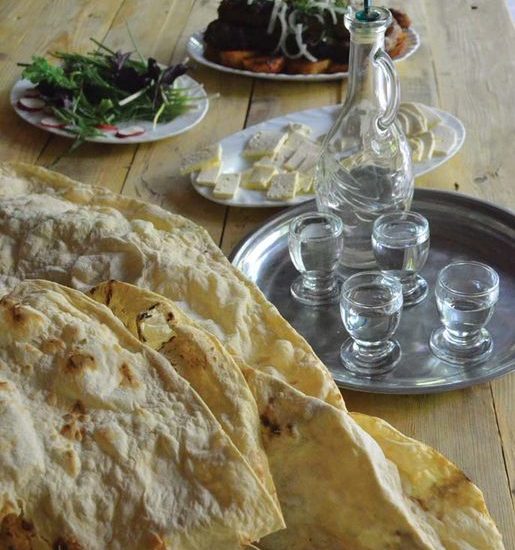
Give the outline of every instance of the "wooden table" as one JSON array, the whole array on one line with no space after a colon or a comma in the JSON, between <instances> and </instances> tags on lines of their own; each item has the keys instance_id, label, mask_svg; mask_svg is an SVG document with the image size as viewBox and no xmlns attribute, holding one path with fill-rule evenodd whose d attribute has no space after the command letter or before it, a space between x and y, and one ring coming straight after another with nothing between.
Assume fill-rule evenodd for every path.
<instances>
[{"instance_id":1,"label":"wooden table","mask_svg":"<svg viewBox=\"0 0 515 550\"><path fill-rule=\"evenodd\" d=\"M515 209L515 111L513 107L515 84L515 33L504 0L412 0L404 3L422 39L422 47L412 58L398 65L404 100L415 100L435 105L457 115L467 127L468 137L462 152L438 170L418 179L416 185L466 193ZM344 97L346 83L297 84L252 80L199 68L192 73L212 93L219 93L203 123L187 134L158 143L139 146L86 145L55 163L53 168L79 180L106 186L115 191L153 201L157 192L167 195L161 206L184 215L205 226L227 254L243 235L262 223L276 210L228 209L198 197L185 179L176 175L182 154L267 118L302 109L337 103ZM21 71L15 63L56 50L87 51L91 36L115 49L133 50L126 26L127 22L141 51L165 63L184 59L187 37L215 18L217 0L3 0L0 4L0 160L21 160L47 166L68 149L70 142L28 126L15 115L8 102L9 91ZM433 446L459 465L483 490L490 510L503 534L507 550L515 548L514 504L515 482L515 375L461 391L429 396L388 396L343 392L349 409L383 417L404 432Z\"/></svg>"}]
</instances>

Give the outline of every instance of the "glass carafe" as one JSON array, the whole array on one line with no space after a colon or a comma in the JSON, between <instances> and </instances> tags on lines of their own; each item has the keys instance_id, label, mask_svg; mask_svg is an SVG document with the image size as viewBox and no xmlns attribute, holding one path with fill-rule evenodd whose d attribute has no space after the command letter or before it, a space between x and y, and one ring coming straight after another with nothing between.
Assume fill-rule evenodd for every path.
<instances>
[{"instance_id":1,"label":"glass carafe","mask_svg":"<svg viewBox=\"0 0 515 550\"><path fill-rule=\"evenodd\" d=\"M410 150L405 136L395 123L400 99L399 80L392 61L384 49L385 32L391 22L391 13L384 8L372 7L367 13L354 11L350 8L345 17L345 25L350 30L351 41L348 91L344 105L334 125L324 139L321 156L316 169L315 180L318 209L339 215L344 224L342 270L344 274L355 269L369 268L375 264L371 243L372 226L375 219L383 213L409 209L413 193L414 184Z\"/></svg>"}]
</instances>

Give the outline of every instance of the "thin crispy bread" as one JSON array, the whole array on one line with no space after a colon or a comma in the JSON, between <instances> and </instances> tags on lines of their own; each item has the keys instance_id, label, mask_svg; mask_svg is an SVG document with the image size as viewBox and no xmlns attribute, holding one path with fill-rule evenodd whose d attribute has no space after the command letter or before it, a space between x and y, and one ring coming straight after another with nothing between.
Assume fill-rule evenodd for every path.
<instances>
[{"instance_id":1,"label":"thin crispy bread","mask_svg":"<svg viewBox=\"0 0 515 550\"><path fill-rule=\"evenodd\" d=\"M11 550L65 548L74 550L189 549L237 548L283 526L276 504L199 396L164 358L134 338L109 310L81 293L47 281L25 281L0 300L0 488L0 548Z\"/></svg>"},{"instance_id":2,"label":"thin crispy bread","mask_svg":"<svg viewBox=\"0 0 515 550\"><path fill-rule=\"evenodd\" d=\"M115 194L103 188L80 184L60 174L32 165L5 163L0 167L0 274L26 278L49 279L84 291L105 280L118 279L148 288L182 304L183 309L194 318L205 319L209 331L220 337L224 344L250 364L266 372L274 373L302 391L344 409L344 402L329 372L315 355L311 348L281 316L277 310L245 276L231 265L204 229L184 218L147 203Z\"/></svg>"},{"instance_id":3,"label":"thin crispy bread","mask_svg":"<svg viewBox=\"0 0 515 550\"><path fill-rule=\"evenodd\" d=\"M256 400L259 411L264 445L288 529L271 534L258 543L263 550L295 550L374 549L502 549L501 539L486 509L481 493L460 470L434 450L399 433L385 422L365 415L350 415L319 400L302 394L281 380L240 363L241 368ZM203 332L199 325L178 312L176 304L152 292L115 281L109 281L92 290L91 295L111 308L134 334L145 338L141 319L152 319L151 327L158 336L151 344L167 356L167 347L175 341L175 320L179 318L182 328ZM171 312L174 320L168 321Z\"/></svg>"},{"instance_id":4,"label":"thin crispy bread","mask_svg":"<svg viewBox=\"0 0 515 550\"><path fill-rule=\"evenodd\" d=\"M142 292L137 287L116 281L111 281L93 288L88 294L95 300L109 307L116 317L142 342L161 353L177 371L196 390L272 496L276 499L276 492L261 439L259 415L255 401L242 373L218 339L194 325L176 305L151 292ZM280 509L277 501L277 513L280 518Z\"/></svg>"}]
</instances>

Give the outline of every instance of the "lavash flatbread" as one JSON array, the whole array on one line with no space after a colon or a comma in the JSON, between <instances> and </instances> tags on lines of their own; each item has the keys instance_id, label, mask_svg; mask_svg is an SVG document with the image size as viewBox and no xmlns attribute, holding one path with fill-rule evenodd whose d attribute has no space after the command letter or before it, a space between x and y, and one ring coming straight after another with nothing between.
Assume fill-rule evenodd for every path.
<instances>
[{"instance_id":1,"label":"lavash flatbread","mask_svg":"<svg viewBox=\"0 0 515 550\"><path fill-rule=\"evenodd\" d=\"M304 395L282 381L245 365L240 366L257 402L262 426L263 440L288 529L269 535L257 544L264 550L331 550L340 548L356 550L410 549L502 549L501 538L486 509L481 493L459 469L432 449L401 434L383 421L364 415L355 415L356 420L379 445L356 426L348 414L317 399ZM90 293L94 298L109 306L136 337L149 336L149 345L167 355L167 348L176 338L176 319L180 319L183 330L189 327L201 333L196 323L177 311L177 305L153 292L111 280L93 289ZM145 330L145 322L150 322L150 330Z\"/></svg>"},{"instance_id":2,"label":"lavash flatbread","mask_svg":"<svg viewBox=\"0 0 515 550\"><path fill-rule=\"evenodd\" d=\"M0 266L4 274L18 277L41 276L86 289L104 279L118 278L152 289L173 300L205 329L218 337L241 368L251 367L270 381L279 396L288 395L286 402L296 403L298 413L303 398L306 408L317 407L322 411L316 418L334 414L345 415L343 401L329 374L308 345L280 316L257 289L229 264L204 231L185 219L139 201L115 195L105 190L82 185L43 169L22 165L4 165L0 170ZM324 435L322 424L316 424L320 437L337 440L357 434L353 441L372 468L386 475L386 486L394 481L386 474L391 469L375 442L347 416L332 421L333 433ZM484 514L485 534L491 537L491 545L471 548L502 548L499 535L490 517ZM406 497L410 498L408 478L426 464L415 462L399 470ZM439 499L438 492L447 483L444 475L425 496ZM427 521L419 530L426 536L437 536ZM340 548L329 537L319 548L330 550ZM276 544L275 549L297 548L287 540ZM304 469L311 475L324 466L314 458L313 469ZM400 538L391 548L412 548ZM416 524L420 505L416 502L411 518ZM286 438L281 438L280 454L288 449ZM290 407L287 403L277 414L287 415ZM264 401L255 393L262 414ZM309 456L316 457L317 447L312 445ZM412 510L401 498L397 505ZM309 426L309 415L299 420ZM470 550L470 546L459 545L454 548ZM391 459L395 461L399 457L393 452ZM462 508L470 507L465 501ZM290 506L295 507L295 497Z\"/></svg>"},{"instance_id":3,"label":"lavash flatbread","mask_svg":"<svg viewBox=\"0 0 515 550\"><path fill-rule=\"evenodd\" d=\"M83 290L109 279L118 279L148 288L178 302L190 316L200 319L230 350L255 367L280 377L304 393L318 397L343 409L344 402L329 372L315 355L310 347L281 316L275 307L267 301L260 291L230 264L205 230L187 219L141 201L117 195L103 188L81 184L59 174L31 164L0 164L0 274L24 278L48 279Z\"/></svg>"},{"instance_id":4,"label":"lavash flatbread","mask_svg":"<svg viewBox=\"0 0 515 550\"><path fill-rule=\"evenodd\" d=\"M261 439L259 414L256 403L241 371L217 338L191 323L185 314L172 303L151 292L145 292L131 285L113 281L94 288L88 293L95 300L109 307L116 317L121 320L133 335L153 349L158 350L168 360L181 376L187 380L201 397L272 496L276 499L276 492ZM279 517L279 504L276 500Z\"/></svg>"},{"instance_id":5,"label":"lavash flatbread","mask_svg":"<svg viewBox=\"0 0 515 550\"><path fill-rule=\"evenodd\" d=\"M163 357L137 341L108 310L79 292L45 281L26 281L0 300L0 485L0 547L19 550L27 548L82 550L121 549L188 550L237 548L283 526L273 500L199 396Z\"/></svg>"}]
</instances>

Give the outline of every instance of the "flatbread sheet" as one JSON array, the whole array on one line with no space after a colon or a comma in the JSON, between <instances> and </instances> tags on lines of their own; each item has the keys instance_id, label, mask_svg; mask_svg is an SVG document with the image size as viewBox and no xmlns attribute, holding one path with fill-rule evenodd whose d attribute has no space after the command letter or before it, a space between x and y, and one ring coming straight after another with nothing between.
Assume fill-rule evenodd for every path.
<instances>
[{"instance_id":1,"label":"flatbread sheet","mask_svg":"<svg viewBox=\"0 0 515 550\"><path fill-rule=\"evenodd\" d=\"M47 279L84 290L108 279L122 280L157 292L179 303L190 316L198 319L235 354L254 367L279 377L305 393L322 399L340 408L344 408L343 399L329 372L313 352L311 348L281 316L275 307L267 301L261 292L231 265L204 229L184 218L138 200L118 195L102 188L81 184L59 174L31 164L0 164L0 274L18 277Z\"/></svg>"},{"instance_id":2,"label":"flatbread sheet","mask_svg":"<svg viewBox=\"0 0 515 550\"><path fill-rule=\"evenodd\" d=\"M258 544L263 550L310 549L329 550L337 548L368 549L475 549L502 548L501 538L486 509L481 493L459 469L434 450L399 433L385 422L365 415L355 414L357 425L349 414L315 398L303 394L279 379L256 369L239 364L257 402L261 424L262 437L287 527L264 538ZM130 330L166 356L168 347L175 346L177 319L183 328L203 332L198 324L177 312L176 304L150 291L116 281L109 281L93 289L89 294L113 310ZM152 330L144 330L147 321Z\"/></svg>"},{"instance_id":3,"label":"flatbread sheet","mask_svg":"<svg viewBox=\"0 0 515 550\"><path fill-rule=\"evenodd\" d=\"M188 550L223 548L236 549L284 526L274 500L195 391L163 357L135 339L109 311L81 293L46 281L25 281L0 300L0 488L0 548L12 550L38 549L101 550L161 549Z\"/></svg>"}]
</instances>

